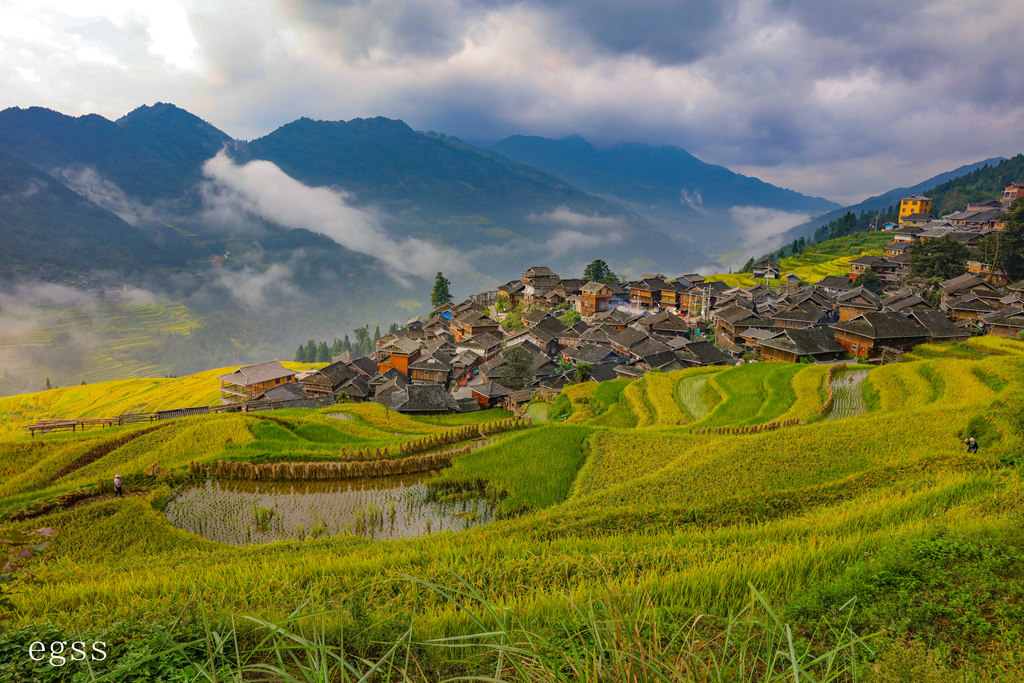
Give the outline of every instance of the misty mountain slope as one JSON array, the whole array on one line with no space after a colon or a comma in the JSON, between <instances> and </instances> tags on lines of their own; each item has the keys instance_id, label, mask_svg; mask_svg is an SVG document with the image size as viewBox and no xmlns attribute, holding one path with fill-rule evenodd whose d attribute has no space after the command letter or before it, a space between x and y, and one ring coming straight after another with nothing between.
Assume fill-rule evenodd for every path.
<instances>
[{"instance_id":1,"label":"misty mountain slope","mask_svg":"<svg viewBox=\"0 0 1024 683\"><path fill-rule=\"evenodd\" d=\"M729 215L729 210L737 206L753 206L787 212L814 214L837 207L833 202L773 186L758 179L737 174L724 167L706 163L678 147L623 144L599 150L580 136L559 139L525 136L512 136L492 145L491 149L519 162L532 165L559 176L589 192L620 201L664 228L672 226L688 239L724 243L732 239L740 228Z\"/></svg>"},{"instance_id":2,"label":"misty mountain slope","mask_svg":"<svg viewBox=\"0 0 1024 683\"><path fill-rule=\"evenodd\" d=\"M876 210L884 210L899 203L901 198L929 190L949 181L969 174L987 165L994 166L1006 160L1002 157L994 157L985 160L959 167L953 170L942 173L909 187L896 188L879 195L867 198L861 202L820 215L809 221L796 226L786 232L784 242L812 235L816 229L851 212L858 214L865 211Z\"/></svg>"},{"instance_id":3,"label":"misty mountain slope","mask_svg":"<svg viewBox=\"0 0 1024 683\"><path fill-rule=\"evenodd\" d=\"M160 252L144 235L114 214L85 199L49 175L15 156L9 149L0 144L0 261L5 279L43 269L64 272L76 272L80 270L112 270L130 272L160 265Z\"/></svg>"},{"instance_id":4,"label":"misty mountain slope","mask_svg":"<svg viewBox=\"0 0 1024 683\"><path fill-rule=\"evenodd\" d=\"M410 208L425 216L481 215L498 221L564 206L582 211L624 214L623 208L580 191L560 178L441 135L418 133L402 121L380 117L346 121L318 121L302 118L245 145L243 158L270 160L291 176L309 185L339 186L354 194L355 203L371 200L394 209Z\"/></svg>"},{"instance_id":5,"label":"misty mountain slope","mask_svg":"<svg viewBox=\"0 0 1024 683\"><path fill-rule=\"evenodd\" d=\"M229 136L186 111L169 104L158 104L139 108L114 122L95 114L73 117L40 107L6 109L0 113L0 144L5 144L19 156L48 171L70 167L90 167L104 179L113 183L128 196L146 203L165 202L195 204L195 198L185 200L201 178L201 164L232 140Z\"/></svg>"}]
</instances>

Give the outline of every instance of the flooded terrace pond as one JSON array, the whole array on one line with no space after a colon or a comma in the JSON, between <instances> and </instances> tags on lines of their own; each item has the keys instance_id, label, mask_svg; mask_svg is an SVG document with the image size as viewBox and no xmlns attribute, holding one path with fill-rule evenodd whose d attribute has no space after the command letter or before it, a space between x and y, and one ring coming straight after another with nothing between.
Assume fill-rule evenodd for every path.
<instances>
[{"instance_id":1,"label":"flooded terrace pond","mask_svg":"<svg viewBox=\"0 0 1024 683\"><path fill-rule=\"evenodd\" d=\"M237 545L262 543L283 539L299 539L346 534L353 534L379 540L415 537L441 531L459 531L491 521L494 516L493 505L481 499L446 502L427 501L428 489L423 483L431 472L398 476L328 481L256 481L209 478L186 489L167 504L165 514L172 525L215 541Z\"/></svg>"}]
</instances>

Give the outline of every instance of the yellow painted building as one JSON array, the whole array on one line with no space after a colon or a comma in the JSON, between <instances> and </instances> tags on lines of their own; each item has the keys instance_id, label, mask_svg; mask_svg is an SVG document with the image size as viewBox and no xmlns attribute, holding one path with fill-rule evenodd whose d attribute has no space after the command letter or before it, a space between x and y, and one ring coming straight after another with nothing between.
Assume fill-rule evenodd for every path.
<instances>
[{"instance_id":1,"label":"yellow painted building","mask_svg":"<svg viewBox=\"0 0 1024 683\"><path fill-rule=\"evenodd\" d=\"M915 195L904 198L900 200L899 223L903 224L906 217L913 214L926 214L930 212L932 202L931 198L921 195Z\"/></svg>"}]
</instances>

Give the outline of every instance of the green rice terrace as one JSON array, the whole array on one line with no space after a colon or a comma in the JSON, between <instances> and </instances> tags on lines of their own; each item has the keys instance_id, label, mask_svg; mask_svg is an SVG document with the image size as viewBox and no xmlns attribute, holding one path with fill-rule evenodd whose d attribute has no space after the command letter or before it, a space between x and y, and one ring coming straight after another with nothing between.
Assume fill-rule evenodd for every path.
<instances>
[{"instance_id":1,"label":"green rice terrace","mask_svg":"<svg viewBox=\"0 0 1024 683\"><path fill-rule=\"evenodd\" d=\"M525 418L496 410L413 419L371 403L343 403L322 409L200 415L159 423L29 437L21 428L35 412L5 412L0 453L0 535L16 541L19 530L54 529L49 544L3 587L0 680L225 681L494 681L1024 681L1024 457L1024 342L981 336L956 345L928 344L885 366L764 363L649 374L640 379L570 385L550 403L528 405ZM55 668L25 656L32 641L104 641L108 657ZM125 497L113 496L113 475L124 479ZM36 405L31 395L9 399L10 406ZM980 443L978 453L967 452L968 436Z\"/></svg>"}]
</instances>

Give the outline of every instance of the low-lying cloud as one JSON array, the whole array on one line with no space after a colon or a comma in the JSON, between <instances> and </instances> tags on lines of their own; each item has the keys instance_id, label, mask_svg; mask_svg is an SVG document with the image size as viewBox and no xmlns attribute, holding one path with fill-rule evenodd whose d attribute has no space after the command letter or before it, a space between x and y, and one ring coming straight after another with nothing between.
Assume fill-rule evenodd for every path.
<instances>
[{"instance_id":1,"label":"low-lying cloud","mask_svg":"<svg viewBox=\"0 0 1024 683\"><path fill-rule=\"evenodd\" d=\"M742 249L746 255L733 265L740 265L752 256L756 257L782 246L784 239L783 234L791 228L805 222L811 218L809 214L783 211L764 207L750 206L735 206L729 210L734 221L742 230Z\"/></svg>"},{"instance_id":2,"label":"low-lying cloud","mask_svg":"<svg viewBox=\"0 0 1024 683\"><path fill-rule=\"evenodd\" d=\"M427 278L441 270L455 275L467 269L464 258L452 249L417 238L395 239L381 227L379 218L372 213L352 206L346 201L348 196L343 190L321 187L310 187L292 178L270 161L259 160L237 165L225 152L221 152L203 165L204 174L215 187L206 189L206 196L216 196L220 213L231 207L238 212L251 214L289 229L305 229L322 234L347 249L376 258L388 267L386 271L401 281L406 275Z\"/></svg>"}]
</instances>

